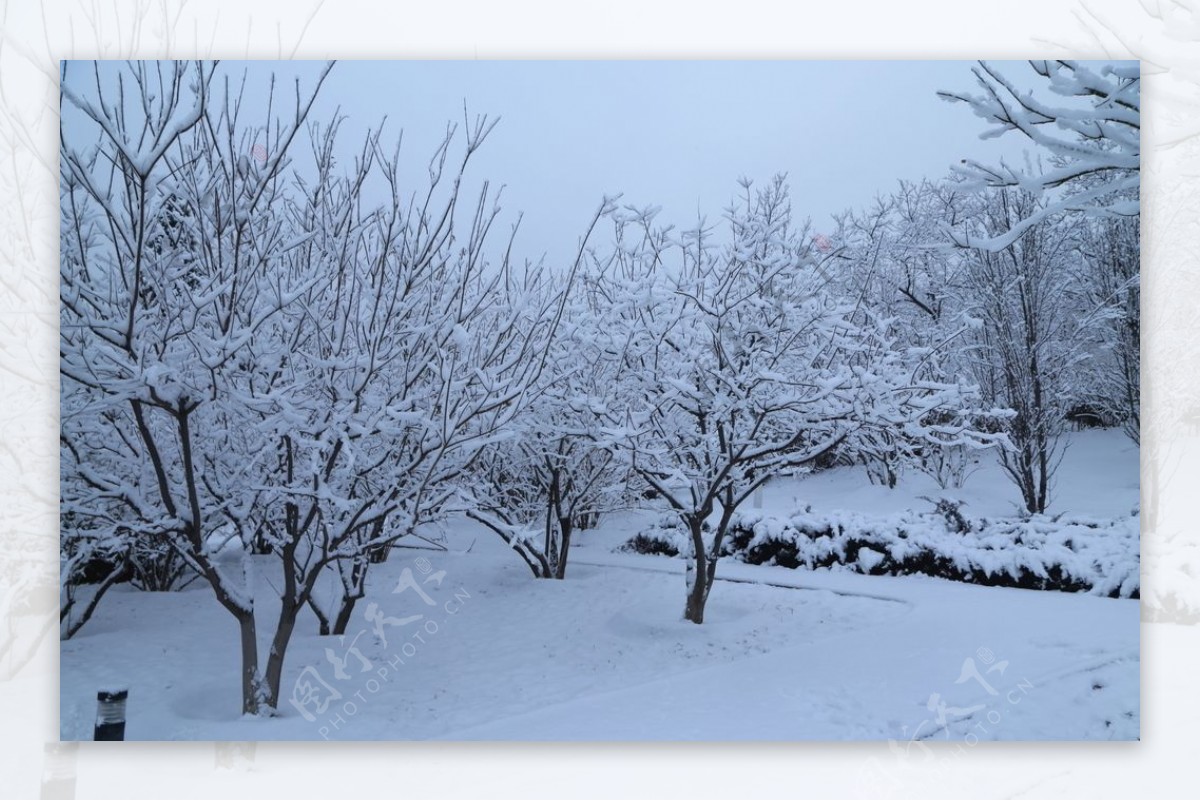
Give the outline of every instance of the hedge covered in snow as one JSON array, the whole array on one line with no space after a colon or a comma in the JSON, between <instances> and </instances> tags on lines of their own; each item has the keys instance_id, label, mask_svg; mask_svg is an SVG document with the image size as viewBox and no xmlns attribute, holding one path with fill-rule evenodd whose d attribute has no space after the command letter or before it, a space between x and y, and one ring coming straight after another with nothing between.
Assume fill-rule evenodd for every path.
<instances>
[{"instance_id":1,"label":"hedge covered in snow","mask_svg":"<svg viewBox=\"0 0 1200 801\"><path fill-rule=\"evenodd\" d=\"M1026 518L971 521L969 531L954 530L942 515L909 513L889 516L871 516L848 512L817 514L808 511L781 518L752 510L735 515L721 553L748 563L812 569L847 569L868 575L925 575L990 586L1091 593L1108 597L1139 598L1139 518L1135 516L1111 520L1041 516ZM690 537L674 516L666 516L656 527L639 534L621 546L622 550L672 556L691 553Z\"/></svg>"}]
</instances>

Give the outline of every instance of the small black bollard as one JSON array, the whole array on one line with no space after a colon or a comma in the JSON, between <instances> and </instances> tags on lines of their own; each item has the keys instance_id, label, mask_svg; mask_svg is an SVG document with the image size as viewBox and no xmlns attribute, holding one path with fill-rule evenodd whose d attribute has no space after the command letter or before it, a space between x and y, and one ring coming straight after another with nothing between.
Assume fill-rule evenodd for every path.
<instances>
[{"instance_id":1,"label":"small black bollard","mask_svg":"<svg viewBox=\"0 0 1200 801\"><path fill-rule=\"evenodd\" d=\"M125 711L128 694L128 689L98 691L98 708L95 726L94 741L123 741L125 732Z\"/></svg>"}]
</instances>

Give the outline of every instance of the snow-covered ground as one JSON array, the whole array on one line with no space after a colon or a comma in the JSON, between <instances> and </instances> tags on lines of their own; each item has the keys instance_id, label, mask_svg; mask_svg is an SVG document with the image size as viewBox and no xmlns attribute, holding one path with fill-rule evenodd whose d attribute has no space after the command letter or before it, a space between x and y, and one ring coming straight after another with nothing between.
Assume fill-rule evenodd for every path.
<instances>
[{"instance_id":1,"label":"snow-covered ground","mask_svg":"<svg viewBox=\"0 0 1200 801\"><path fill-rule=\"evenodd\" d=\"M387 563L376 567L345 640L316 636L315 618L302 616L288 654L279 717L247 720L239 715L237 626L203 585L170 595L113 590L91 622L61 650L62 739L91 739L97 688L129 686L127 739L604 739L888 739L905 752L922 748L925 740L1136 739L1139 733L1139 602L1072 594L980 587L918 576L878 577L721 562L703 626L683 622L683 562L612 550L659 515L651 510L607 516L600 530L581 533L564 581L536 580L496 536L466 521L449 526L449 552L397 549ZM1074 434L1059 475L1054 513L1125 516L1138 503L1138 451L1115 431ZM780 479L763 492L762 508L787 513L798 505L883 513L923 507L935 488L913 474L896 491L870 486L858 469L838 469L807 478ZM988 459L961 493L972 515L1009 515L1016 492ZM260 638L267 639L273 623L271 562L259 558ZM421 590L402 589L410 576Z\"/></svg>"},{"instance_id":2,"label":"snow-covered ground","mask_svg":"<svg viewBox=\"0 0 1200 801\"><path fill-rule=\"evenodd\" d=\"M963 513L971 517L1013 516L1021 510L1020 496L1015 487L1002 473L991 452L981 452L979 465L962 489L943 493L933 480L922 473L911 471L904 474L900 485L894 490L870 484L861 470L834 470L816 474L802 481L778 480L768 485L763 494L763 507L787 511L810 503L815 511L851 510L887 513L911 509L928 510L931 505L920 496L934 497L945 494L964 500ZM1139 494L1139 450L1135 444L1117 430L1086 430L1069 434L1062 463L1052 482L1050 513L1102 517L1123 517L1137 506Z\"/></svg>"}]
</instances>

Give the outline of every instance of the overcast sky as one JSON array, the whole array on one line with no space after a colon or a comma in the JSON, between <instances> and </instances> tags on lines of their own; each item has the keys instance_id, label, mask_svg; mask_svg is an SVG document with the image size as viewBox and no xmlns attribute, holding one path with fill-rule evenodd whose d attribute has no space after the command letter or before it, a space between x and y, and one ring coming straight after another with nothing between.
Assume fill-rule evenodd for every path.
<instances>
[{"instance_id":1,"label":"overcast sky","mask_svg":"<svg viewBox=\"0 0 1200 801\"><path fill-rule=\"evenodd\" d=\"M502 117L473 166L472 175L505 185L503 205L508 222L525 213L516 251L535 260L544 251L556 260L568 256L603 195L623 193L623 202L664 207L660 220L691 228L700 213L715 220L733 195L739 175L766 182L777 172L787 172L798 217L812 217L815 232L831 228L830 213L865 205L901 180L943 176L961 158L1019 157L1025 146L1015 135L983 142L984 123L966 107L938 99L937 89L975 90L970 62L636 61L588 62L452 61L403 62L347 61L336 64L312 113L320 120L341 109L348 146L386 114L392 135L404 128L404 152L421 168L443 135L447 121L462 121L464 100L471 113ZM314 62L224 62L219 71L237 78L247 68L249 94L261 98L273 70L291 98L294 76L309 88L322 65ZM1025 83L1032 73L1026 62L996 62L1003 72Z\"/></svg>"},{"instance_id":2,"label":"overcast sky","mask_svg":"<svg viewBox=\"0 0 1200 801\"><path fill-rule=\"evenodd\" d=\"M479 157L475 173L505 184L505 211L525 213L518 250L533 257L540 243L553 256L570 252L603 194L623 193L623 202L664 207L660 219L690 228L700 213L716 219L735 192L741 175L766 183L776 172L788 172L798 217L811 217L816 230L830 227L830 213L865 204L903 178L940 177L961 157L1019 152L1019 143L980 142L984 123L966 108L937 98L938 88L974 89L969 62L739 62L339 62L323 90L327 108L338 104L351 121L365 125L384 113L405 129L405 143L414 157L432 150L447 121L461 119L464 98L471 112L502 116L501 121ZM1026 62L1016 62L1013 71L1030 71Z\"/></svg>"}]
</instances>

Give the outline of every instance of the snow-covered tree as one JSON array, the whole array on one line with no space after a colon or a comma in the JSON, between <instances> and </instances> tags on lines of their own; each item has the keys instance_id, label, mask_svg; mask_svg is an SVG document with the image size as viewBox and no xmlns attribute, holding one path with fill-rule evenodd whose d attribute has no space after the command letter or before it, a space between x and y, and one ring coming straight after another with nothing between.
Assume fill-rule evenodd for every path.
<instances>
[{"instance_id":1,"label":"snow-covered tree","mask_svg":"<svg viewBox=\"0 0 1200 801\"><path fill-rule=\"evenodd\" d=\"M598 221L612 211L609 200L604 201L582 240L572 273L552 288L560 307L560 315L539 382L519 417L510 426L511 437L490 447L477 464L480 481L469 498L468 516L497 533L523 558L536 577L564 579L573 533L596 525L601 515L625 505L630 473L614 447L605 438L602 421L612 399L620 364L601 345L601 323L608 300L596 294L596 283L583 273L587 242Z\"/></svg>"},{"instance_id":2,"label":"snow-covered tree","mask_svg":"<svg viewBox=\"0 0 1200 801\"><path fill-rule=\"evenodd\" d=\"M745 196L727 212L728 242L722 245L713 241L717 233L702 226L672 246L663 235L649 231L649 214L633 215L625 221L645 234L617 245L629 267L614 271L608 290L612 298L609 347L624 363L622 413L609 415L611 436L628 451L633 469L677 514L691 536L684 618L701 624L723 541L735 512L754 491L785 468L807 465L851 438L867 448L866 431L903 431L917 436L922 416L960 404L958 387L925 380L921 357L895 345L888 320L878 316L857 297L839 294L810 252L809 237L793 226L786 185L782 177L758 192L744 182Z\"/></svg>"},{"instance_id":3,"label":"snow-covered tree","mask_svg":"<svg viewBox=\"0 0 1200 801\"><path fill-rule=\"evenodd\" d=\"M1141 339L1140 244L1139 221L1135 218L1103 218L1090 220L1084 225L1079 242L1080 265L1078 278L1087 303L1086 315L1094 321L1090 347L1095 354L1093 367L1086 375L1087 402L1101 412L1107 420L1116 421L1133 442L1140 443L1141 409Z\"/></svg>"},{"instance_id":4,"label":"snow-covered tree","mask_svg":"<svg viewBox=\"0 0 1200 801\"><path fill-rule=\"evenodd\" d=\"M971 366L987 401L1014 413L1004 429L1012 446L999 452L1002 466L1020 490L1025 509L1032 513L1044 512L1050 502L1053 475L1062 457L1066 413L1081 396L1077 381L1079 370L1088 360L1078 307L1079 288L1069 267L1074 238L1069 222L1040 215L1045 204L1029 193L1012 189L994 191L983 198L982 214L973 221L982 236L1011 229L1016 221L1038 218L1042 221L1026 227L1018 238L1001 251L969 250L967 275L973 289L970 313L982 321L973 344Z\"/></svg>"},{"instance_id":5,"label":"snow-covered tree","mask_svg":"<svg viewBox=\"0 0 1200 801\"><path fill-rule=\"evenodd\" d=\"M1026 216L1011 217L1005 227L946 224L952 238L960 246L997 253L1014 246L1029 229L1067 216L1090 220L1078 237L1082 261L1079 284L1086 296L1072 312L1086 319L1085 335L1073 337L1077 348L1085 336L1092 337L1088 355L1093 367L1090 375L1076 376L1071 383L1080 401L1074 413L1105 421L1119 421L1132 439L1140 441L1140 267L1138 225L1140 214L1140 75L1138 62L1123 62L1096 66L1077 61L1030 61L1038 91L1023 89L986 61L972 69L982 93L939 92L948 101L965 103L991 126L983 135L994 138L1013 131L1034 146L1037 166L987 165L968 160L956 168L968 186L1022 191L1038 199Z\"/></svg>"},{"instance_id":6,"label":"snow-covered tree","mask_svg":"<svg viewBox=\"0 0 1200 801\"><path fill-rule=\"evenodd\" d=\"M978 320L968 314L971 290L964 277L966 258L962 250L951 246L944 236L944 225L958 225L965 219L971 194L952 184L931 181L900 182L895 192L878 197L868 209L837 214L835 260L826 268L843 292L861 296L871 309L889 319L894 337L908 348L926 350L925 375L952 384L966 371L966 358ZM971 403L972 393L964 393L962 407L931 412L923 422L939 431L939 437L907 437L901 430L865 430L861 440L869 447L843 448L843 454L864 463L871 481L894 488L904 471L912 467L931 476L944 489L961 487L979 460L979 451L1002 442L999 436L982 436L987 432L998 433L1000 423L993 411ZM969 436L948 436L953 431L972 432Z\"/></svg>"},{"instance_id":7,"label":"snow-covered tree","mask_svg":"<svg viewBox=\"0 0 1200 801\"><path fill-rule=\"evenodd\" d=\"M77 524L63 527L65 542L86 536L130 544L161 537L210 584L217 599L237 620L241 634L243 710L254 714L277 706L285 657L294 626L322 576L337 572L345 590L336 600L339 618L350 614L373 555L444 512L471 457L509 423L538 372L552 319L539 304L497 303L502 271L489 266L487 238L498 210L486 186L460 223L458 213L463 170L492 127L485 119L467 125L465 148L456 156L454 127L432 158L427 189L408 197L399 178L399 147L388 149L374 130L348 159L339 151L338 120L319 127L307 122L317 92L300 93L288 118L251 126L239 94L213 85L214 64L162 63L96 68L95 89L85 95L85 81L64 80L64 99L81 121L63 141L62 253L63 508ZM265 551L279 574L280 607L264 669L260 670L251 550ZM182 235L160 236L167 208L186 208L174 221ZM375 204L363 188L372 182L387 189Z\"/></svg>"},{"instance_id":8,"label":"snow-covered tree","mask_svg":"<svg viewBox=\"0 0 1200 801\"><path fill-rule=\"evenodd\" d=\"M161 361L188 322L167 314L165 305L187 298L198 286L183 275L191 269L190 258L174 251L166 231L177 223L178 196L164 189L162 165L167 151L196 131L203 114L203 95L213 71L210 65L176 63L156 66L134 65L114 85L105 86L96 71L97 97L76 96L65 73L62 86L68 114L83 115L98 129L94 141L82 142L64 132L62 148L61 305L63 578L67 585L64 607L65 636L83 623L111 582L128 576L127 561L140 542L167 537L185 515L186 500L177 493L162 494L170 481L182 477L156 446L187 423L190 402L171 381ZM70 619L75 568L99 558L115 567L80 618ZM202 571L207 568L219 598L238 614L243 609L213 565L193 564ZM131 95L158 92L159 103L126 107L126 83ZM173 426L154 414L157 409L175 421Z\"/></svg>"},{"instance_id":9,"label":"snow-covered tree","mask_svg":"<svg viewBox=\"0 0 1200 801\"><path fill-rule=\"evenodd\" d=\"M591 430L597 425L591 399L547 395L534 402L533 412L513 426L513 437L493 446L477 463L478 481L469 497L467 516L499 535L526 562L535 577L564 579L574 532L596 526L601 514L623 506L626 474L613 449L599 444Z\"/></svg>"}]
</instances>

